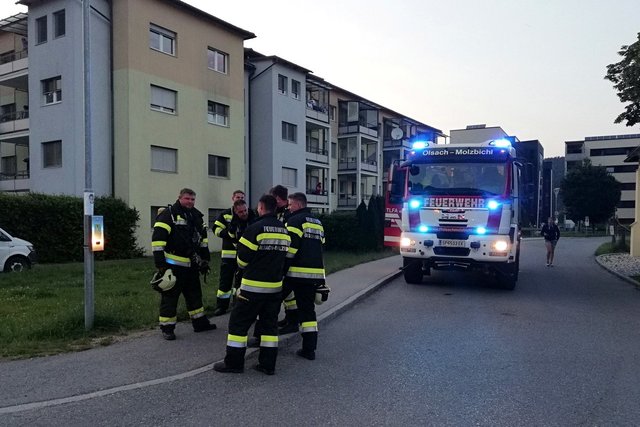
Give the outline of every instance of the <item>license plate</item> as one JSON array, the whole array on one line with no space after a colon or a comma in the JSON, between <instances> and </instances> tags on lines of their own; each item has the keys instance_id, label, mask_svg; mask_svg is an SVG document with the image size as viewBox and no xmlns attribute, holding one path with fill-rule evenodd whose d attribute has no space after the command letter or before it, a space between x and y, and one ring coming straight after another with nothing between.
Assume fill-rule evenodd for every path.
<instances>
[{"instance_id":1,"label":"license plate","mask_svg":"<svg viewBox=\"0 0 640 427\"><path fill-rule=\"evenodd\" d=\"M440 239L439 242L439 246L450 247L465 247L465 243L467 243L463 240L442 239Z\"/></svg>"},{"instance_id":2,"label":"license plate","mask_svg":"<svg viewBox=\"0 0 640 427\"><path fill-rule=\"evenodd\" d=\"M446 220L464 220L466 219L464 214L462 213L442 213L441 215L441 219Z\"/></svg>"}]
</instances>

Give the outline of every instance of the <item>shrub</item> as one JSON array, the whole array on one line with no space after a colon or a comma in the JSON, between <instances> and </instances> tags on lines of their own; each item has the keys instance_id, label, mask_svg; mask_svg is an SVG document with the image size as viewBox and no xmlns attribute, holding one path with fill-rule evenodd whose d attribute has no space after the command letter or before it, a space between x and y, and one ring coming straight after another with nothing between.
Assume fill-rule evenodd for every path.
<instances>
[{"instance_id":1,"label":"shrub","mask_svg":"<svg viewBox=\"0 0 640 427\"><path fill-rule=\"evenodd\" d=\"M0 194L0 226L13 235L29 241L34 244L40 262L60 262L79 261L83 259L83 227L84 219L82 198L73 196L49 195L31 193L23 196ZM136 209L130 208L121 200L110 197L97 197L95 201L95 215L103 215L105 224L105 251L96 253L96 259L117 259L130 258L142 255L142 250L137 246L134 233L140 216Z\"/></svg>"}]
</instances>

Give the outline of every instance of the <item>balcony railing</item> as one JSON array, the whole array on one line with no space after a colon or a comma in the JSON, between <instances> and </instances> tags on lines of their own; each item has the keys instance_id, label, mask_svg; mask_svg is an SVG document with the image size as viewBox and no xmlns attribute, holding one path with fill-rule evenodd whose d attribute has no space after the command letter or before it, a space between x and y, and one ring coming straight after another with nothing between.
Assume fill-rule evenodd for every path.
<instances>
[{"instance_id":1,"label":"balcony railing","mask_svg":"<svg viewBox=\"0 0 640 427\"><path fill-rule=\"evenodd\" d=\"M307 202L317 204L329 204L328 195L328 191L317 191L314 189L307 189L306 192Z\"/></svg>"},{"instance_id":2,"label":"balcony railing","mask_svg":"<svg viewBox=\"0 0 640 427\"><path fill-rule=\"evenodd\" d=\"M338 170L356 170L357 168L357 158L355 157L350 157L348 158L343 158L339 159L338 164Z\"/></svg>"},{"instance_id":3,"label":"balcony railing","mask_svg":"<svg viewBox=\"0 0 640 427\"><path fill-rule=\"evenodd\" d=\"M11 52L0 55L0 65L19 60L20 59L27 58L28 56L28 51L26 50L21 50L23 51L15 52Z\"/></svg>"},{"instance_id":4,"label":"balcony railing","mask_svg":"<svg viewBox=\"0 0 640 427\"><path fill-rule=\"evenodd\" d=\"M351 207L355 208L358 204L358 200L356 195L352 194L340 194L338 200L338 207Z\"/></svg>"},{"instance_id":5,"label":"balcony railing","mask_svg":"<svg viewBox=\"0 0 640 427\"><path fill-rule=\"evenodd\" d=\"M25 119L29 118L29 111L27 110L23 110L19 111L15 111L7 113L0 115L0 123L18 120Z\"/></svg>"},{"instance_id":6,"label":"balcony railing","mask_svg":"<svg viewBox=\"0 0 640 427\"><path fill-rule=\"evenodd\" d=\"M308 145L307 144L306 151L309 153L317 154L321 155L328 156L328 150L319 148L317 147L312 147Z\"/></svg>"}]
</instances>

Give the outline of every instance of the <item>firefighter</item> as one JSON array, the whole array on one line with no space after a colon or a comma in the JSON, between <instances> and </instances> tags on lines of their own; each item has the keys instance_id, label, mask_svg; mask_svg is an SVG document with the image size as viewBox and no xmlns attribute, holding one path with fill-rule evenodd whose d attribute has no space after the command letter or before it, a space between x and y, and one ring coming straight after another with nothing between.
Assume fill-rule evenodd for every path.
<instances>
[{"instance_id":1,"label":"firefighter","mask_svg":"<svg viewBox=\"0 0 640 427\"><path fill-rule=\"evenodd\" d=\"M280 328L280 334L290 333L298 331L299 323L298 318L297 303L292 290L288 288L285 283L283 290L283 304L285 312L285 318L277 324ZM288 189L281 185L277 185L270 189L270 194L275 197L277 202L276 217L285 224L291 213L288 204Z\"/></svg>"},{"instance_id":2,"label":"firefighter","mask_svg":"<svg viewBox=\"0 0 640 427\"><path fill-rule=\"evenodd\" d=\"M317 334L318 330L315 309L316 292L319 288L327 289L325 285L325 273L323 259L324 229L320 221L307 206L307 200L305 194L299 192L289 195L289 208L291 213L286 226L291 238L291 247L287 256L287 271L285 275L284 282L287 287L293 290L297 302L302 339L302 349L298 350L295 354L310 360L314 360L317 343Z\"/></svg>"},{"instance_id":3,"label":"firefighter","mask_svg":"<svg viewBox=\"0 0 640 427\"><path fill-rule=\"evenodd\" d=\"M247 222L254 219L253 212L248 210L246 203L244 200L245 194L240 190L235 190L232 196L233 205L232 208L222 211L214 222L213 229L214 234L222 239L221 257L216 308L213 315L218 316L225 314L229 306L232 290L234 278L237 270L236 255L236 246L239 239L239 232L246 228ZM242 203L235 206L238 201Z\"/></svg>"},{"instance_id":4,"label":"firefighter","mask_svg":"<svg viewBox=\"0 0 640 427\"><path fill-rule=\"evenodd\" d=\"M206 274L209 270L208 263L211 257L208 248L207 228L203 220L203 214L194 207L196 194L193 190L185 188L180 191L178 200L159 214L154 225L152 240L152 245L155 265L158 270L159 275L163 275L167 269L171 269L176 280L175 285L170 289L161 292L161 297L159 319L160 327L164 340L176 340L174 332L177 320L177 305L180 294L184 295L187 309L195 332L201 332L215 329L216 325L210 323L204 312L202 300L202 291L199 277L200 273Z\"/></svg>"},{"instance_id":5,"label":"firefighter","mask_svg":"<svg viewBox=\"0 0 640 427\"><path fill-rule=\"evenodd\" d=\"M261 332L259 358L255 369L268 375L274 375L278 348L277 319L281 299L282 283L285 261L291 240L284 225L275 217L276 201L272 195L263 195L258 202L259 220L248 226L238 244L237 262L239 267L244 270L235 304L232 309L229 321L226 355L223 361L214 364L213 369L224 373L239 373L244 371L244 359L247 347L249 327L260 316Z\"/></svg>"}]
</instances>

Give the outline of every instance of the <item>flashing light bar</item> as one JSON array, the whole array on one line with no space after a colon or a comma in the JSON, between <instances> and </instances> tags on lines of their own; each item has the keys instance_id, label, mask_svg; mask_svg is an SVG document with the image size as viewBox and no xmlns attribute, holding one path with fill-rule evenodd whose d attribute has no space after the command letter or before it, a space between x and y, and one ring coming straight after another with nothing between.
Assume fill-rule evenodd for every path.
<instances>
[{"instance_id":1,"label":"flashing light bar","mask_svg":"<svg viewBox=\"0 0 640 427\"><path fill-rule=\"evenodd\" d=\"M415 141L412 146L413 149L417 150L426 148L430 144L426 141Z\"/></svg>"},{"instance_id":2,"label":"flashing light bar","mask_svg":"<svg viewBox=\"0 0 640 427\"><path fill-rule=\"evenodd\" d=\"M489 145L497 147L507 148L512 146L511 141L510 141L506 139L497 139L499 140L494 140L489 143Z\"/></svg>"}]
</instances>

